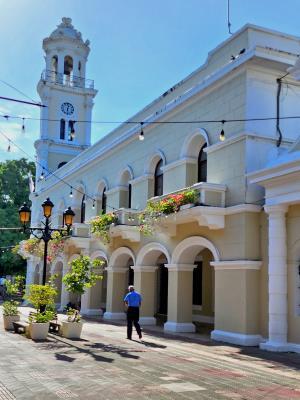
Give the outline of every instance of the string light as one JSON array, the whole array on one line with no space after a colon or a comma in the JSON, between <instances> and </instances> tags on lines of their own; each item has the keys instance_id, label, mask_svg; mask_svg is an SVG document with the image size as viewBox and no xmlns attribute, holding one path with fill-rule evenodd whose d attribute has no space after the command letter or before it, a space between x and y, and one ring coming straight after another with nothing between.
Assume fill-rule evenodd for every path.
<instances>
[{"instance_id":1,"label":"string light","mask_svg":"<svg viewBox=\"0 0 300 400\"><path fill-rule=\"evenodd\" d=\"M8 143L7 152L11 152L11 142L9 139Z\"/></svg>"},{"instance_id":2,"label":"string light","mask_svg":"<svg viewBox=\"0 0 300 400\"><path fill-rule=\"evenodd\" d=\"M22 133L25 133L25 118L22 118Z\"/></svg>"},{"instance_id":3,"label":"string light","mask_svg":"<svg viewBox=\"0 0 300 400\"><path fill-rule=\"evenodd\" d=\"M139 140L142 141L144 140L143 126L143 122L140 123L141 126L141 130L139 136Z\"/></svg>"},{"instance_id":4,"label":"string light","mask_svg":"<svg viewBox=\"0 0 300 400\"><path fill-rule=\"evenodd\" d=\"M95 209L95 200L93 200L92 209Z\"/></svg>"},{"instance_id":5,"label":"string light","mask_svg":"<svg viewBox=\"0 0 300 400\"><path fill-rule=\"evenodd\" d=\"M224 123L227 121L224 120L220 121L222 122L222 129L219 136L220 141L222 141L222 143L225 139L225 133L223 127L224 127Z\"/></svg>"},{"instance_id":6,"label":"string light","mask_svg":"<svg viewBox=\"0 0 300 400\"><path fill-rule=\"evenodd\" d=\"M71 185L70 190L69 197L72 198L73 198L73 193L72 189L73 189Z\"/></svg>"},{"instance_id":7,"label":"string light","mask_svg":"<svg viewBox=\"0 0 300 400\"><path fill-rule=\"evenodd\" d=\"M39 180L43 180L45 177L44 171L44 167L43 166L42 172L40 176Z\"/></svg>"}]
</instances>

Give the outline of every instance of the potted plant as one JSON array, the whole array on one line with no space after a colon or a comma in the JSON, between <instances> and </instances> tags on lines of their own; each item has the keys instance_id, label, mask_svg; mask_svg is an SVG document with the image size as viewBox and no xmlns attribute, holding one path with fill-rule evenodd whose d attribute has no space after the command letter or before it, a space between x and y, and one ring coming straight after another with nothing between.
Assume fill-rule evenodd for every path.
<instances>
[{"instance_id":1,"label":"potted plant","mask_svg":"<svg viewBox=\"0 0 300 400\"><path fill-rule=\"evenodd\" d=\"M91 233L98 237L102 240L102 242L106 244L110 242L109 229L111 225L116 224L118 220L118 216L116 214L112 213L106 213L108 214L103 214L94 218L90 221L91 227Z\"/></svg>"},{"instance_id":2,"label":"potted plant","mask_svg":"<svg viewBox=\"0 0 300 400\"><path fill-rule=\"evenodd\" d=\"M49 323L54 317L54 311L50 310L45 310L44 312L40 312L38 309L37 311L30 314L28 320L29 318L29 328L28 330L30 338L34 340L45 340L48 334L49 328Z\"/></svg>"},{"instance_id":3,"label":"potted plant","mask_svg":"<svg viewBox=\"0 0 300 400\"><path fill-rule=\"evenodd\" d=\"M46 339L48 333L49 327L49 323L54 317L54 303L57 292L55 288L51 282L47 283L49 284L44 285L30 284L28 290L28 294L23 297L35 308L35 312L31 313L29 317L29 334L32 339L37 340L42 340Z\"/></svg>"},{"instance_id":4,"label":"potted plant","mask_svg":"<svg viewBox=\"0 0 300 400\"><path fill-rule=\"evenodd\" d=\"M61 331L63 336L67 338L72 338L72 339L81 337L81 335L83 324L81 320L81 316L78 310L73 308L68 308L66 314L67 312L67 321L63 321Z\"/></svg>"},{"instance_id":5,"label":"potted plant","mask_svg":"<svg viewBox=\"0 0 300 400\"><path fill-rule=\"evenodd\" d=\"M18 308L20 301L16 299L22 289L24 281L24 276L16 276L13 282L5 279L4 286L5 284L6 293L10 299L3 302L3 312L4 330L13 330L13 322L16 322L20 320L20 314Z\"/></svg>"},{"instance_id":6,"label":"potted plant","mask_svg":"<svg viewBox=\"0 0 300 400\"><path fill-rule=\"evenodd\" d=\"M103 265L103 261L96 259L92 261L89 256L80 255L80 256L72 260L70 263L71 270L64 276L62 280L65 286L65 289L69 292L75 294L75 309L71 308L67 310L68 320L62 322L62 336L69 338L80 338L82 329L82 324L79 312L79 303L80 297L84 294L86 289L95 285L97 281L103 278L103 276L95 273L92 269L98 268Z\"/></svg>"}]
</instances>

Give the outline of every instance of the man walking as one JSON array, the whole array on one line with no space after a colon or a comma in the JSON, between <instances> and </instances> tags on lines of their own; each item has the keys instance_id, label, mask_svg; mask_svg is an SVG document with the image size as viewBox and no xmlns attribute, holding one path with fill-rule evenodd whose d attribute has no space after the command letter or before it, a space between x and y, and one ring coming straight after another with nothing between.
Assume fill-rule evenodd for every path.
<instances>
[{"instance_id":1,"label":"man walking","mask_svg":"<svg viewBox=\"0 0 300 400\"><path fill-rule=\"evenodd\" d=\"M142 338L141 327L140 329L139 320L139 308L141 305L142 298L140 294L136 292L135 291L134 286L130 285L128 288L129 292L124 298L124 302L127 307L127 339L131 340L132 338L132 325L134 324L135 328L140 339Z\"/></svg>"}]
</instances>

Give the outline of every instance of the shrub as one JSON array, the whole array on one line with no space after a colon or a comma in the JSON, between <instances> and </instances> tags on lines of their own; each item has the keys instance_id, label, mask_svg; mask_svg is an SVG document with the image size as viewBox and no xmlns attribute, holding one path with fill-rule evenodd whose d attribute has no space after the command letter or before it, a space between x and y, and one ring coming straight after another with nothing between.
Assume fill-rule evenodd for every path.
<instances>
[{"instance_id":1,"label":"shrub","mask_svg":"<svg viewBox=\"0 0 300 400\"><path fill-rule=\"evenodd\" d=\"M31 304L32 304L35 309L40 311L50 307L50 308L54 306L55 296L56 298L57 293L56 289L51 285L48 284L46 285L31 284L30 286L29 284L29 290L28 294L23 297Z\"/></svg>"},{"instance_id":2,"label":"shrub","mask_svg":"<svg viewBox=\"0 0 300 400\"><path fill-rule=\"evenodd\" d=\"M3 310L3 315L6 316L15 316L20 314L18 310L18 308L19 302L17 301L9 300L11 301L6 301L2 304Z\"/></svg>"},{"instance_id":3,"label":"shrub","mask_svg":"<svg viewBox=\"0 0 300 400\"><path fill-rule=\"evenodd\" d=\"M99 267L103 265L103 261L96 259L92 262L89 256L80 255L80 256L72 260L69 264L71 268L70 272L66 273L62 280L64 284L67 291L73 293L77 296L77 304L80 295L84 294L85 290L95 285L97 281L103 278L103 276L93 272L93 268Z\"/></svg>"}]
</instances>

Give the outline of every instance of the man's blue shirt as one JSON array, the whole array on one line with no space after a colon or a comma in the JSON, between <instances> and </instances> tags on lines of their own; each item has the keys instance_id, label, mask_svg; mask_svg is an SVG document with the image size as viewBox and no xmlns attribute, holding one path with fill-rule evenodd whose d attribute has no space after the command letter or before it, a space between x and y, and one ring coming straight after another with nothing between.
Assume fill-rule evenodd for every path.
<instances>
[{"instance_id":1,"label":"man's blue shirt","mask_svg":"<svg viewBox=\"0 0 300 400\"><path fill-rule=\"evenodd\" d=\"M140 294L134 291L133 292L129 292L124 298L124 301L128 302L128 306L135 307L139 307L142 300L142 298Z\"/></svg>"}]
</instances>

